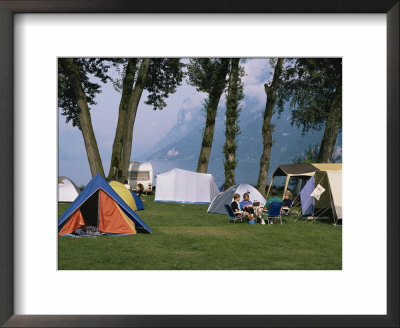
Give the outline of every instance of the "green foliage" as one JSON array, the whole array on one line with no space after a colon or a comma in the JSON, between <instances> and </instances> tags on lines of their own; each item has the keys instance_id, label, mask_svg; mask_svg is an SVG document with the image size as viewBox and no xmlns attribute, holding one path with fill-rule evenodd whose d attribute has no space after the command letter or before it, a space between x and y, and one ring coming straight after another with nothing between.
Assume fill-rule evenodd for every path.
<instances>
[{"instance_id":1,"label":"green foliage","mask_svg":"<svg viewBox=\"0 0 400 328\"><path fill-rule=\"evenodd\" d=\"M122 93L123 83L122 75L126 74L128 64L134 65L134 80L137 81L138 69L141 63L141 59L119 58L77 58L73 60L77 67L88 105L96 105L95 98L101 91L101 84L95 81L93 77L98 78L102 84L111 81L115 90ZM166 105L164 99L176 91L177 86L181 85L184 76L183 69L184 65L179 58L155 58L151 59L144 89L150 92L145 103L152 106L154 110L159 109L163 109ZM79 127L78 115L79 111L77 101L73 95L69 79L58 62L58 106L62 111L62 115L66 116L66 122L72 121L73 126ZM112 66L114 69L113 74L108 74ZM59 61L66 60L60 57Z\"/></svg>"},{"instance_id":2,"label":"green foliage","mask_svg":"<svg viewBox=\"0 0 400 328\"><path fill-rule=\"evenodd\" d=\"M231 59L230 64L230 78L227 97L226 95L226 122L225 120L226 127L225 131L226 141L223 147L223 151L225 155L224 165L225 173L225 184L229 188L228 182L234 183L234 174L237 164L236 153L237 147L236 138L240 133L239 120L240 112L242 108L241 101L244 97L243 88L244 84L241 79L245 75L243 67L238 66L240 59ZM228 160L230 155L236 159L234 161Z\"/></svg>"},{"instance_id":3,"label":"green foliage","mask_svg":"<svg viewBox=\"0 0 400 328\"><path fill-rule=\"evenodd\" d=\"M317 161L320 147L319 143L314 145L308 145L307 149L302 153L298 154L292 158L292 163L296 164L311 163L316 163Z\"/></svg>"},{"instance_id":4,"label":"green foliage","mask_svg":"<svg viewBox=\"0 0 400 328\"><path fill-rule=\"evenodd\" d=\"M177 86L180 86L184 77L183 68L185 65L182 63L180 58L151 58L150 64L146 80L145 88L149 93L145 104L153 106L153 110L162 109L166 106L164 99L167 98L171 94L176 92Z\"/></svg>"},{"instance_id":5,"label":"green foliage","mask_svg":"<svg viewBox=\"0 0 400 328\"><path fill-rule=\"evenodd\" d=\"M110 78L107 74L112 64L107 58L75 58L73 61L78 71L83 89L90 109L90 105L96 105L95 98L97 94L101 93L101 85L89 78L93 76L99 79L102 83L106 83ZM62 110L61 114L66 116L66 121L67 123L71 121L73 126L80 128L78 119L79 109L76 99L73 94L70 81L67 75L63 70L61 64L62 61L67 60L64 58L58 58L58 108Z\"/></svg>"},{"instance_id":6,"label":"green foliage","mask_svg":"<svg viewBox=\"0 0 400 328\"><path fill-rule=\"evenodd\" d=\"M231 93L226 95L226 125L236 127L231 131L235 134L230 135L234 137L240 131L239 124L238 126L239 120L240 112L242 108L241 101L243 100L244 96L243 90L244 84L242 81L242 77L244 76L244 68L239 66L239 72L238 76L234 78L234 81L232 81L232 86Z\"/></svg>"},{"instance_id":7,"label":"green foliage","mask_svg":"<svg viewBox=\"0 0 400 328\"><path fill-rule=\"evenodd\" d=\"M192 58L187 66L188 70L188 83L196 88L196 90L210 94L214 92L217 89L224 89L226 85L227 79L225 74L225 78L221 79L221 71L225 70L225 68L228 63L228 59L224 58Z\"/></svg>"},{"instance_id":8,"label":"green foliage","mask_svg":"<svg viewBox=\"0 0 400 328\"><path fill-rule=\"evenodd\" d=\"M140 61L136 59L137 60L127 59L123 59L121 58L119 63L114 64L114 69L115 77L114 74L110 74L110 79L113 86L114 90L121 94L122 94L123 90L123 80L127 73L128 64L131 65L135 65L133 66L131 71L135 72L134 73L134 77L132 78L136 79L137 72L139 68L140 64Z\"/></svg>"},{"instance_id":9,"label":"green foliage","mask_svg":"<svg viewBox=\"0 0 400 328\"><path fill-rule=\"evenodd\" d=\"M280 110L283 110L284 102L289 101L292 109L292 119L291 123L302 127L304 133L311 129L319 130L324 127L330 111L332 102L336 91L341 90L342 78L342 58L299 58L286 61L287 65L282 75L278 92L277 105ZM341 116L337 118L341 123Z\"/></svg>"},{"instance_id":10,"label":"green foliage","mask_svg":"<svg viewBox=\"0 0 400 328\"><path fill-rule=\"evenodd\" d=\"M207 213L207 205L187 205L168 203L154 203L154 196L141 196L146 210L136 212L152 229L152 234L139 233L132 236L101 236L93 238L80 238L58 237L58 269L63 270L342 270L342 230L340 226L334 227L324 222L304 222L287 217L283 219L283 225L251 225L243 223L234 224L228 223L228 216L216 214ZM69 207L59 204L59 216Z\"/></svg>"},{"instance_id":11,"label":"green foliage","mask_svg":"<svg viewBox=\"0 0 400 328\"><path fill-rule=\"evenodd\" d=\"M203 107L205 114L206 122L206 126L213 125L215 122L216 115L217 113L216 109L218 105L217 99L210 97L203 101Z\"/></svg>"},{"instance_id":12,"label":"green foliage","mask_svg":"<svg viewBox=\"0 0 400 328\"><path fill-rule=\"evenodd\" d=\"M319 144L316 144L312 145L308 145L308 146L305 151L296 155L292 158L292 163L296 164L311 163L319 163L318 158L320 149L320 145ZM340 163L341 161L341 157L342 156L333 154L331 162L334 163Z\"/></svg>"},{"instance_id":13,"label":"green foliage","mask_svg":"<svg viewBox=\"0 0 400 328\"><path fill-rule=\"evenodd\" d=\"M208 166L209 154L209 150L212 146L215 122L219 100L226 86L227 80L227 76L229 69L229 59L225 58L192 58L187 66L188 84L195 86L197 91L207 93L208 97L205 101L203 106L206 116L206 120L205 127L203 131L203 140L199 158L197 172L205 172Z\"/></svg>"},{"instance_id":14,"label":"green foliage","mask_svg":"<svg viewBox=\"0 0 400 328\"><path fill-rule=\"evenodd\" d=\"M166 106L164 99L168 97L171 93L175 93L178 86L180 86L185 75L183 71L185 64L182 63L180 58L152 58L150 62L149 70L148 70L144 87L149 93L145 104L153 106L153 110L162 109ZM112 79L112 81L114 88L117 92L122 93L123 84L122 81L122 76L126 74L128 62L133 62L129 59L122 59L120 65L116 66L117 77ZM139 58L135 60L135 81L137 81L138 72L142 59Z\"/></svg>"},{"instance_id":15,"label":"green foliage","mask_svg":"<svg viewBox=\"0 0 400 328\"><path fill-rule=\"evenodd\" d=\"M215 121L217 108L220 97L226 86L227 82L227 76L229 63L229 59L225 58L192 58L187 66L188 84L195 86L197 91L208 93L208 98L204 100L203 104L206 120L206 127L215 125ZM205 134L206 130L204 128L203 133L203 146L212 147L213 137Z\"/></svg>"},{"instance_id":16,"label":"green foliage","mask_svg":"<svg viewBox=\"0 0 400 328\"><path fill-rule=\"evenodd\" d=\"M284 109L280 104L284 102L279 98L283 97L279 94L284 90L283 85L283 73L285 70L287 59L279 58L282 61L279 63L277 58L268 58L269 67L274 68L274 73L271 73L268 81L264 85L265 92L267 95L271 93L272 89L274 95L267 96L267 102L272 101L273 105L272 111L272 115L277 114L279 118ZM274 86L273 83L274 79L276 80ZM274 128L274 124L269 127ZM265 115L268 113L266 112L263 114ZM278 70L278 65L280 67Z\"/></svg>"}]
</instances>

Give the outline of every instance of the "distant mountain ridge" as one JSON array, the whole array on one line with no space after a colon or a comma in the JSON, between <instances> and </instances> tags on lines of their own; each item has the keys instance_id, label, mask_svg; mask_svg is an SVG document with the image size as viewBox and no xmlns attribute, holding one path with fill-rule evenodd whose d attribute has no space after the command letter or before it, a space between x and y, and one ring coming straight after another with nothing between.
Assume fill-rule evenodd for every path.
<instances>
[{"instance_id":1,"label":"distant mountain ridge","mask_svg":"<svg viewBox=\"0 0 400 328\"><path fill-rule=\"evenodd\" d=\"M146 152L139 155L146 160L163 160L168 160L173 159L173 157L177 155L174 151L174 145L179 144L182 139L191 134L194 130L198 130L201 137L201 132L204 125L204 114L201 108L196 108L190 107L190 99L185 99L178 113L177 121L173 127L169 131L165 137L149 150Z\"/></svg>"},{"instance_id":2,"label":"distant mountain ridge","mask_svg":"<svg viewBox=\"0 0 400 328\"><path fill-rule=\"evenodd\" d=\"M152 154L148 155L146 160L153 161L197 161L200 150L202 138L202 132L205 122L205 117L203 111L199 108L191 111L189 120L185 119L185 109L182 108L177 122L164 139L157 144L152 150ZM274 167L280 163L290 163L295 156L305 151L309 145L319 144L321 142L323 131L315 131L302 135L301 130L290 124L290 110L287 106L279 118L275 113L272 122L276 125L273 134L274 143L271 152L271 161L270 166ZM237 154L239 161L259 162L262 150L262 136L261 131L263 120L263 110L259 110L248 116L244 108L241 113L240 122L241 133L238 137L238 147ZM223 145L225 141L224 104L219 106L218 110L210 161L223 161ZM341 137L339 137L337 146L341 147Z\"/></svg>"}]
</instances>

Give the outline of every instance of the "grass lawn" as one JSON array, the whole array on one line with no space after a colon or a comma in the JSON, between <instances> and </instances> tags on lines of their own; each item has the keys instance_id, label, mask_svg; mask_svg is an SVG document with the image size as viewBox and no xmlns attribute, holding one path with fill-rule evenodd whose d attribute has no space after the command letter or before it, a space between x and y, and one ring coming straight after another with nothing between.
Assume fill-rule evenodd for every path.
<instances>
[{"instance_id":1,"label":"grass lawn","mask_svg":"<svg viewBox=\"0 0 400 328\"><path fill-rule=\"evenodd\" d=\"M333 227L330 223L320 221L295 221L289 217L283 219L283 224L266 225L241 223L233 224L227 222L228 216L207 213L207 205L191 205L155 203L153 195L141 196L146 210L136 212L152 229L152 234L139 233L131 236L105 236L76 238L70 237L58 237L58 268L64 270L229 270L342 270L342 226ZM67 209L68 205L59 204L59 216Z\"/></svg>"}]
</instances>

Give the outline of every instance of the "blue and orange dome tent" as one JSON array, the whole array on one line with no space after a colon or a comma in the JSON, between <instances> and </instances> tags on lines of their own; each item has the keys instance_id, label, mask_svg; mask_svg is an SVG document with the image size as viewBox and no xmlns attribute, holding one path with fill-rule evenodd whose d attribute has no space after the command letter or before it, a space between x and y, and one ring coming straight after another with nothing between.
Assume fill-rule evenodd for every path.
<instances>
[{"instance_id":1,"label":"blue and orange dome tent","mask_svg":"<svg viewBox=\"0 0 400 328\"><path fill-rule=\"evenodd\" d=\"M118 194L99 174L96 174L81 193L58 220L58 227L59 235L70 235L78 228L89 226L96 226L100 232L107 234L136 234L136 229L139 228L151 233L151 229Z\"/></svg>"}]
</instances>

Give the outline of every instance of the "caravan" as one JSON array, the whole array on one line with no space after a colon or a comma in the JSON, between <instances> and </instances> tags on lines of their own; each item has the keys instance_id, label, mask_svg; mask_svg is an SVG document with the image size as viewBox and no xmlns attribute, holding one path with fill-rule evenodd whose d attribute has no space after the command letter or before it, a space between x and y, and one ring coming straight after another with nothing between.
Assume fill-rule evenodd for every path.
<instances>
[{"instance_id":1,"label":"caravan","mask_svg":"<svg viewBox=\"0 0 400 328\"><path fill-rule=\"evenodd\" d=\"M132 189L136 189L138 184L142 184L144 188L143 192L151 192L153 185L153 168L151 162L144 162L142 163L134 161L130 163L128 171L128 182Z\"/></svg>"}]
</instances>

